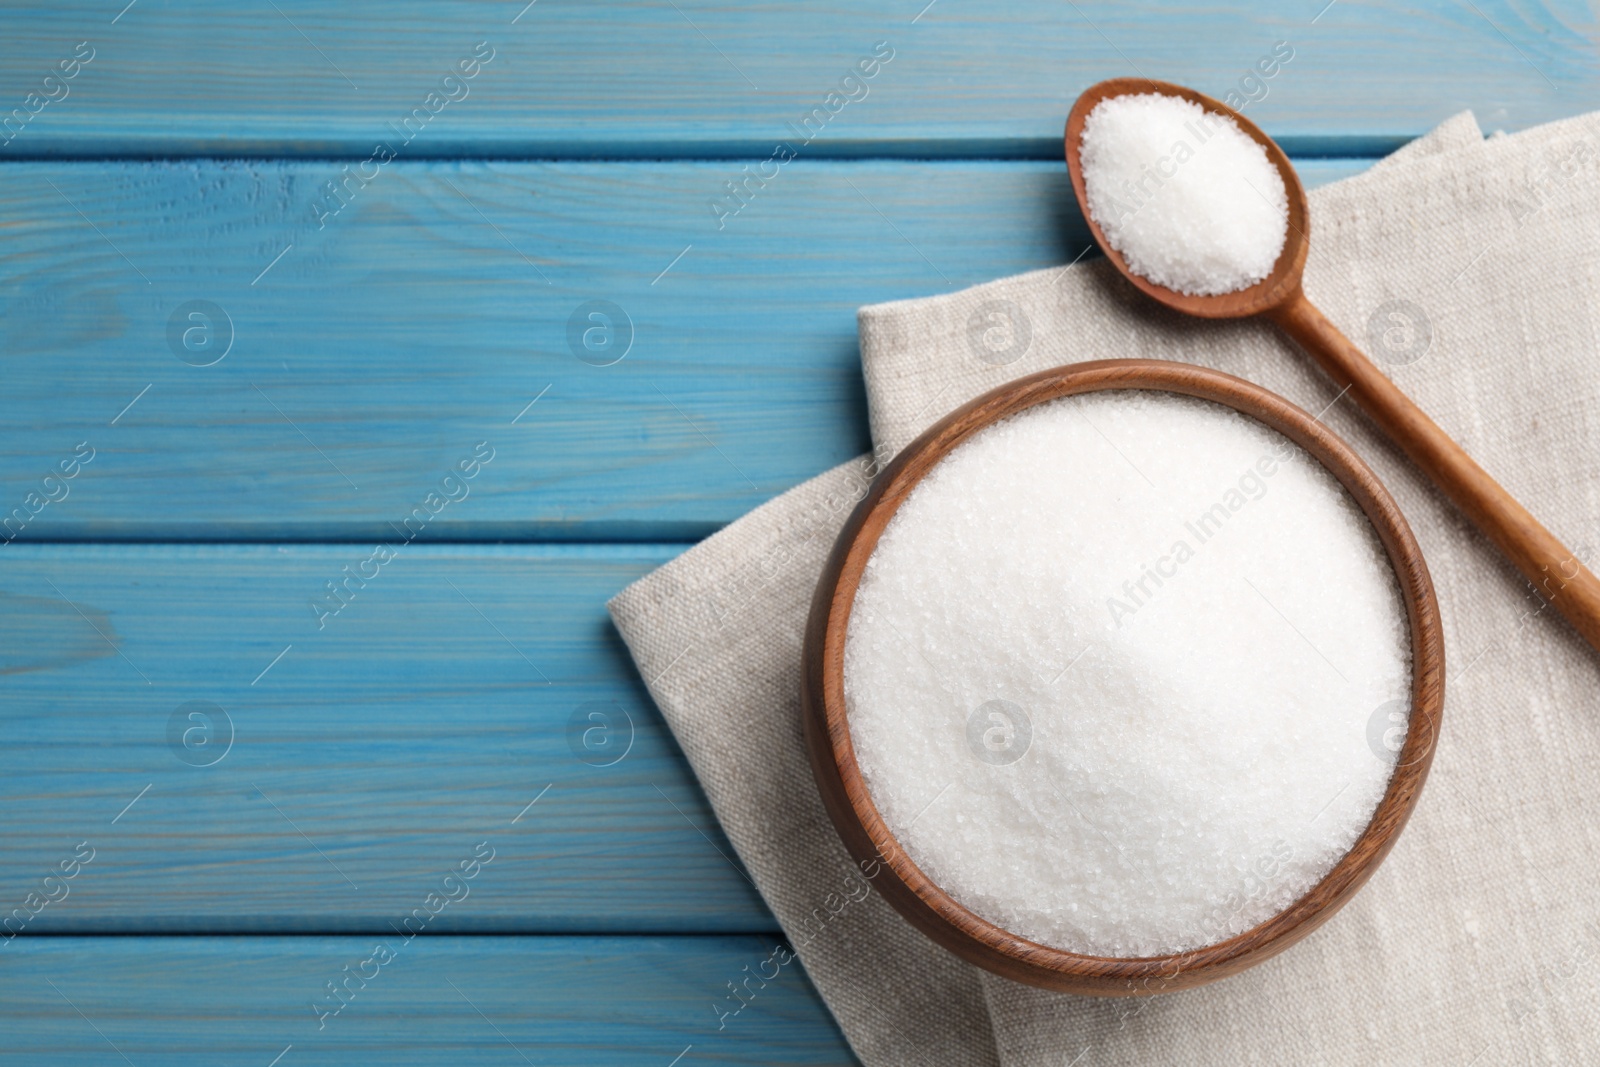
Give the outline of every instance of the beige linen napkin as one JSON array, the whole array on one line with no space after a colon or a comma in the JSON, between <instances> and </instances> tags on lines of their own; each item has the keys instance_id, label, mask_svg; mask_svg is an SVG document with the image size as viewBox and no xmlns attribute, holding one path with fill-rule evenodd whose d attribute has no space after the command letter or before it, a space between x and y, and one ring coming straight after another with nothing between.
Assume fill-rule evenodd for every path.
<instances>
[{"instance_id":1,"label":"beige linen napkin","mask_svg":"<svg viewBox=\"0 0 1600 1067\"><path fill-rule=\"evenodd\" d=\"M802 626L821 562L871 468L865 461L829 472L769 503L618 595L611 613L728 834L855 1049L866 1064L947 1063L1397 1063L1554 1062L1600 1058L1595 991L1600 984L1600 894L1585 884L1600 850L1600 805L1581 788L1600 750L1600 663L1293 347L1260 324L1206 324L1160 311L1096 261L999 281L956 294L862 309L860 338L877 456L891 455L945 412L1010 378L1074 360L1140 355L1206 364L1258 381L1323 417L1370 461L1400 501L1426 552L1440 596L1450 661L1449 701L1431 782L1412 825L1372 884L1320 933L1271 963L1206 989L1137 1001L1103 1001L1054 995L989 977L935 950L864 887L817 801L801 743L797 694ZM1600 509L1600 415L1596 332L1600 330L1600 120L1589 116L1483 142L1470 116L1459 116L1363 175L1314 191L1307 292L1447 429L1586 559Z\"/></svg>"},{"instance_id":2,"label":"beige linen napkin","mask_svg":"<svg viewBox=\"0 0 1600 1067\"><path fill-rule=\"evenodd\" d=\"M844 520L871 480L865 457L822 474L771 501L622 591L610 603L611 613L656 701L705 791L719 822L859 1057L868 1065L993 1065L998 1061L976 970L933 945L894 912L850 859L822 806L802 743L799 698L802 633L813 589ZM744 972L727 976L738 988L708 990L707 1029L732 1028L749 1021L725 1014L750 1001L739 1013L761 1011L760 984L743 987ZM752 959L749 971L775 980L781 956Z\"/></svg>"}]
</instances>

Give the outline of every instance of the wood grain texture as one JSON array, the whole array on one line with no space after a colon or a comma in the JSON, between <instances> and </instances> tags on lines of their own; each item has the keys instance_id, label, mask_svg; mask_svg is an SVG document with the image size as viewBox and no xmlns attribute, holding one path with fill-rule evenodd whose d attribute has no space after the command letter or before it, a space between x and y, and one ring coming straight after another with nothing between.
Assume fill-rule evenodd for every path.
<instances>
[{"instance_id":1,"label":"wood grain texture","mask_svg":"<svg viewBox=\"0 0 1600 1067\"><path fill-rule=\"evenodd\" d=\"M83 840L96 853L58 902L35 907L25 931L380 932L401 921L480 840L499 852L466 899L433 919L429 932L771 931L777 926L742 872L604 613L607 597L677 553L681 546L405 547L320 630L309 601L371 551L360 546L9 546L0 576L0 646L10 650L0 682L0 727L6 739L6 773L0 777L0 916L10 916ZM193 700L219 706L232 724L231 750L219 716L170 723Z\"/></svg>"},{"instance_id":2,"label":"wood grain texture","mask_svg":"<svg viewBox=\"0 0 1600 1067\"><path fill-rule=\"evenodd\" d=\"M387 536L479 440L497 451L466 499L429 522L426 539L698 539L786 488L869 448L854 323L858 305L955 289L1074 258L1089 242L1061 164L795 163L719 228L708 203L740 168L726 164L392 164L319 231L312 216L317 185L340 172L330 163L22 164L0 167L0 211L8 221L0 270L5 388L0 406L0 517L15 509L81 441L97 451L63 500L48 505L17 535L19 540L351 540ZM620 304L634 325L633 350L611 367L583 363L568 346L568 319L591 299ZM191 366L169 345L168 321L193 299L219 304L232 322L233 348L214 366ZM1354 173L1362 161L1306 163L1312 184Z\"/></svg>"},{"instance_id":3,"label":"wood grain texture","mask_svg":"<svg viewBox=\"0 0 1600 1067\"><path fill-rule=\"evenodd\" d=\"M282 1053L278 1067L379 1062L394 1067L447 1064L664 1067L682 1053L680 1064L847 1065L856 1063L831 1017L793 961L766 984L751 979L745 1008L720 1021L715 1006L730 1013L736 1004L727 986L761 969L777 941L759 937L418 937L407 945L390 936L396 955L364 986L320 1029L311 1005L326 983L343 978L345 966L365 973L377 938L329 937L19 938L0 963L0 1002L5 1003L0 1065L132 1064L198 1067L222 1063L265 1067Z\"/></svg>"},{"instance_id":4,"label":"wood grain texture","mask_svg":"<svg viewBox=\"0 0 1600 1067\"><path fill-rule=\"evenodd\" d=\"M1097 996L1144 996L1202 986L1265 961L1309 935L1354 895L1387 856L1421 794L1439 733L1444 699L1444 644L1432 583L1419 548L1400 510L1376 476L1347 445L1310 414L1251 382L1205 368L1159 361L1128 359L1081 363L1029 375L982 395L941 419L895 457L846 521L817 586L806 629L802 681L803 722L808 753L826 808L848 849L863 867L883 874L874 884L909 922L950 951L1002 977L1067 993ZM976 915L946 893L904 853L875 805L855 757L844 693L844 649L854 595L880 535L923 476L972 434L1028 407L1064 396L1109 389L1156 389L1230 405L1285 435L1325 465L1368 517L1393 564L1410 625L1412 648L1411 723L1384 796L1355 844L1307 894L1267 921L1231 939L1192 951L1153 957L1112 959L1069 952L1024 939Z\"/></svg>"},{"instance_id":5,"label":"wood grain texture","mask_svg":"<svg viewBox=\"0 0 1600 1067\"><path fill-rule=\"evenodd\" d=\"M806 150L815 154L1002 155L1054 159L1064 110L1086 86L1110 76L1157 75L1222 97L1277 40L1289 41L1297 54L1251 113L1294 151L1364 155L1389 150L1463 108L1474 108L1486 128L1518 128L1568 115L1600 92L1595 11L1578 0L1536 5L1487 0L1390 5L1319 0L1271 6L1025 1L998 8L948 0L810 4L792 9L706 2L654 3L475 2L441 5L402 0L376 11L296 0L240 5L141 0L112 23L123 3L73 2L14 6L0 50L0 102L15 108L77 41L91 40L97 56L72 82L70 96L44 108L2 153L34 156L304 155L362 157L480 40L497 50L464 99L443 109L407 149L412 157L641 158L766 155L877 41L888 41L896 56L869 84L869 95L842 108Z\"/></svg>"}]
</instances>

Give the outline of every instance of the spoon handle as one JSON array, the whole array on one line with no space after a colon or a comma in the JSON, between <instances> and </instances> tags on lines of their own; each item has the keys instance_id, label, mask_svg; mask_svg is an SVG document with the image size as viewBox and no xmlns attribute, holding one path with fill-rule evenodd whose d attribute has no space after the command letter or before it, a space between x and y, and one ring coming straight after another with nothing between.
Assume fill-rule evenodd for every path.
<instances>
[{"instance_id":1,"label":"spoon handle","mask_svg":"<svg viewBox=\"0 0 1600 1067\"><path fill-rule=\"evenodd\" d=\"M1265 313L1316 360L1337 385L1345 388L1373 421L1407 454L1416 465L1519 570L1544 600L1559 610L1590 645L1600 651L1600 582L1566 547L1415 404L1300 292Z\"/></svg>"}]
</instances>

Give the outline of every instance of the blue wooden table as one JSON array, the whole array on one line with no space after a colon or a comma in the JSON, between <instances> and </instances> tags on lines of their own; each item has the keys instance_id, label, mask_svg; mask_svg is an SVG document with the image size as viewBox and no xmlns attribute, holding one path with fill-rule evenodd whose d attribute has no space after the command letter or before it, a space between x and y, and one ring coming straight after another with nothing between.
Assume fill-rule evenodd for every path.
<instances>
[{"instance_id":1,"label":"blue wooden table","mask_svg":"<svg viewBox=\"0 0 1600 1067\"><path fill-rule=\"evenodd\" d=\"M852 313L859 304L939 292L1073 258L1087 241L1058 156L1062 118L1079 91L1099 78L1143 72L1237 99L1293 152L1313 185L1349 174L1463 107L1489 128L1519 129L1595 106L1596 12L1578 1L1183 5L933 0L789 6L673 3L194 2L7 4L0 41L0 718L0 1062L260 1065L852 1063L846 1043L801 972L790 972L722 1030L712 1005L782 934L745 878L603 612L606 597L755 505L868 447ZM1254 71L1283 41L1294 54L1267 79Z\"/></svg>"}]
</instances>

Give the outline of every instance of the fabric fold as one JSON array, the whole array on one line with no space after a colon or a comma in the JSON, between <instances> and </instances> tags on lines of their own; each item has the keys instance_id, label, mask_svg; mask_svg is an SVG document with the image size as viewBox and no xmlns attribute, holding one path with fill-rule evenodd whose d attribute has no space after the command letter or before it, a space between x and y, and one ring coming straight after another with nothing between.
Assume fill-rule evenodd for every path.
<instances>
[{"instance_id":1,"label":"fabric fold","mask_svg":"<svg viewBox=\"0 0 1600 1067\"><path fill-rule=\"evenodd\" d=\"M723 830L863 1063L988 1066L997 1063L990 1023L975 971L923 937L893 911L849 856L822 806L802 741L799 696L802 634L814 586L843 523L870 483L872 464L864 457L824 473L769 502L616 595L608 607L648 687L698 777ZM709 990L707 1020L720 1028L738 1026L738 1016L723 1017L739 1003ZM767 975L783 964L783 953L751 959L751 970Z\"/></svg>"}]
</instances>

